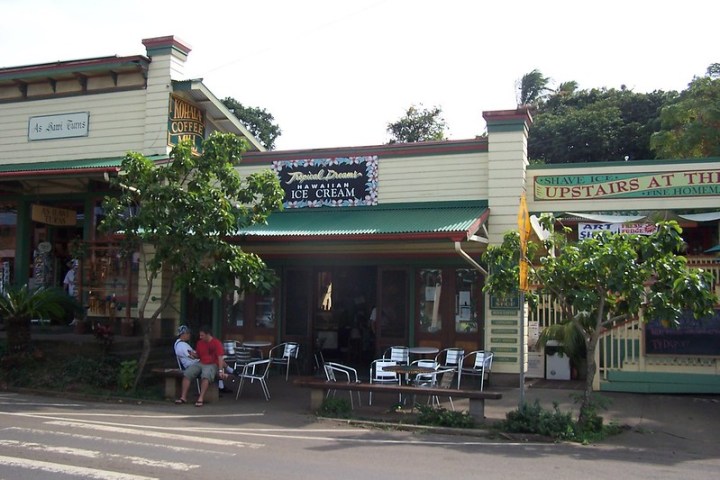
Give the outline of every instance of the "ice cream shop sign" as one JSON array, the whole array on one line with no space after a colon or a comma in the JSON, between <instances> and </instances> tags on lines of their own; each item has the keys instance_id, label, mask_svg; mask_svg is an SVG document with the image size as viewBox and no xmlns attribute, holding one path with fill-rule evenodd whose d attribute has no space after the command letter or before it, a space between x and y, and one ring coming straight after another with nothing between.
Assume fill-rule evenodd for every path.
<instances>
[{"instance_id":1,"label":"ice cream shop sign","mask_svg":"<svg viewBox=\"0 0 720 480\"><path fill-rule=\"evenodd\" d=\"M279 161L273 162L273 169L278 176L285 193L284 208L297 208L330 206L334 207L372 205L377 205L378 168L376 156L360 156L356 157L344 157Z\"/></svg>"}]
</instances>

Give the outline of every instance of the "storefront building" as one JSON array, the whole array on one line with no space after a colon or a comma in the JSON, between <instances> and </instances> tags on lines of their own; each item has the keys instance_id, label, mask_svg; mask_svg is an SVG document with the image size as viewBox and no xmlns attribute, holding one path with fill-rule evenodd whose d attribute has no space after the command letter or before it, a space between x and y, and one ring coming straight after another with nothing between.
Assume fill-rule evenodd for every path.
<instances>
[{"instance_id":1,"label":"storefront building","mask_svg":"<svg viewBox=\"0 0 720 480\"><path fill-rule=\"evenodd\" d=\"M246 137L252 150L264 150L258 142L201 82L184 78L182 69L191 48L175 37L143 39L147 54L124 57L115 56L0 69L0 242L0 289L10 284L37 286L61 286L69 269L76 269L76 295L88 308L89 318L115 321L132 330L137 300L137 256L122 256L117 243L98 232L97 226L102 217L100 205L103 197L110 194L108 179L118 174L123 157L132 150L158 162L166 161L171 146L188 137L197 145L213 131L231 132ZM166 315L167 331L171 331L178 314Z\"/></svg>"},{"instance_id":2,"label":"storefront building","mask_svg":"<svg viewBox=\"0 0 720 480\"><path fill-rule=\"evenodd\" d=\"M237 170L243 175L263 169L274 169L285 191L284 211L271 214L268 224L243 230L233 239L247 251L259 254L281 279L271 294L233 294L212 303L182 295L155 331L157 337L170 337L180 321L194 326L212 320L219 338L241 340L298 341L305 370L310 371L314 353L322 351L326 358L364 366L394 345L493 351L493 374L547 376L543 355L532 351L539 329L552 320L527 310L519 301L495 298L482 292L486 274L479 257L489 244L499 244L507 231L517 229L520 198L525 192L530 213L554 212L576 227L579 237L598 229L634 228L639 233L660 215L682 220L692 264L715 271L717 258L704 252L719 244L720 176L717 158L692 161L657 161L530 167L527 157L527 141L533 119L525 108L483 113L488 135L467 140L267 152L200 81L183 79L182 66L191 49L173 36L144 40L146 55L104 58L0 69L0 284L60 285L71 259L78 258L78 294L92 317L131 327L139 292L137 256L121 256L117 242L97 232L102 197L109 194L108 179L117 174L124 154L134 150L162 163L174 142L190 137L200 149L202 139L215 130L243 135L252 145ZM719 391L720 326L674 338L639 321L607 332L598 389L634 389L638 391ZM663 387L646 386L654 376Z\"/></svg>"}]
</instances>

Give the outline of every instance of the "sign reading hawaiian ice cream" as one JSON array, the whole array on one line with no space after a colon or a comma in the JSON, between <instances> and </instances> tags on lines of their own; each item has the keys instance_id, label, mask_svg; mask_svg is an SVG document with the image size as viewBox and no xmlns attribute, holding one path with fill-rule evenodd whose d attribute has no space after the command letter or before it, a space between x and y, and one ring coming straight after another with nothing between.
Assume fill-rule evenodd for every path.
<instances>
[{"instance_id":1,"label":"sign reading hawaiian ice cream","mask_svg":"<svg viewBox=\"0 0 720 480\"><path fill-rule=\"evenodd\" d=\"M330 206L335 207L373 205L377 204L378 169L376 156L360 156L356 157L343 157L278 161L273 162L273 169L278 176L285 195L283 204L285 208L297 208Z\"/></svg>"}]
</instances>

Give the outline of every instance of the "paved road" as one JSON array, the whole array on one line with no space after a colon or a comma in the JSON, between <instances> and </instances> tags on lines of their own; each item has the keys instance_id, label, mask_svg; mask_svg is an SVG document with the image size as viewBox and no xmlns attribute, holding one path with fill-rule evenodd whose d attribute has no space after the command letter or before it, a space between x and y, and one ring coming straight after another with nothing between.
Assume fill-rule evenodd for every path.
<instances>
[{"instance_id":1,"label":"paved road","mask_svg":"<svg viewBox=\"0 0 720 480\"><path fill-rule=\"evenodd\" d=\"M11 393L0 394L0 479L86 478L103 479L223 479L228 478L261 479L299 478L357 480L393 478L421 479L454 478L493 478L534 479L551 476L557 480L583 478L715 478L720 470L720 456L702 450L655 448L632 444L630 437L618 444L586 445L499 441L487 438L350 427L334 422L325 422L303 415L280 417L268 412L264 403L246 403L243 409L178 407L160 404L124 405L97 403ZM634 434L652 436L638 431Z\"/></svg>"}]
</instances>

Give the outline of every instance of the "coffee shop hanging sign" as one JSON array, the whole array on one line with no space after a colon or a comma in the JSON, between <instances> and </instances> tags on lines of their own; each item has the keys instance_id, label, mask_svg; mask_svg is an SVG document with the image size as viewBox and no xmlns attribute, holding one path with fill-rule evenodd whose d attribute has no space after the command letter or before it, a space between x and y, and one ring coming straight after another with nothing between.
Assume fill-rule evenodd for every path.
<instances>
[{"instance_id":1,"label":"coffee shop hanging sign","mask_svg":"<svg viewBox=\"0 0 720 480\"><path fill-rule=\"evenodd\" d=\"M329 206L335 207L377 205L378 169L376 156L358 156L356 157L342 157L277 161L273 162L273 169L278 176L285 193L283 204L285 208L297 208Z\"/></svg>"}]
</instances>

